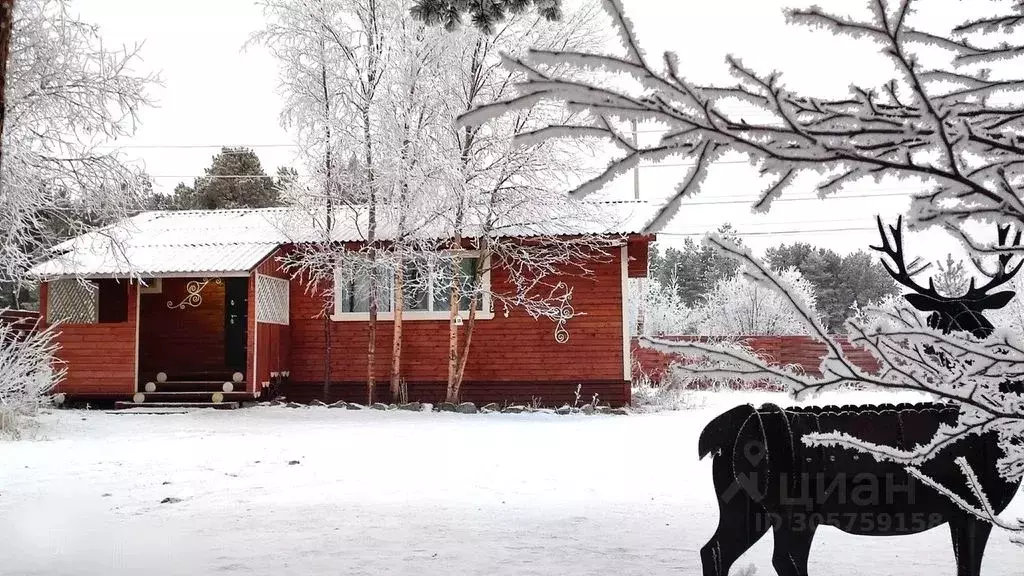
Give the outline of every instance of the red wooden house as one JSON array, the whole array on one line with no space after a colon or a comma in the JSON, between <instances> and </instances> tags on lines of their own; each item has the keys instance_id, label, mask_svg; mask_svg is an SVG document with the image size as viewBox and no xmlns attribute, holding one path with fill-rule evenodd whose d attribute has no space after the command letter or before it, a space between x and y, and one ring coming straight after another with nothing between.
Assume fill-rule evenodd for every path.
<instances>
[{"instance_id":1,"label":"red wooden house","mask_svg":"<svg viewBox=\"0 0 1024 576\"><path fill-rule=\"evenodd\" d=\"M148 212L56 246L51 259L33 270L41 281L42 318L45 323L60 322L59 360L65 363L66 376L56 389L70 398L151 403L244 401L281 393L290 400L365 401L368 314L339 287L329 319L325 319L323 298L284 270L281 258L300 243L319 241L311 217L291 208L252 210ZM627 278L646 276L648 244L654 237L642 233L654 210L642 203L603 204L602 211L616 214L615 222L600 229L546 219L542 236L600 233L618 241L610 257L592 265L592 278L562 277L573 290L572 305L578 314L563 326L570 336L564 343L555 342L556 323L511 309L495 310L486 297L479 311L463 386L462 399L477 402L529 402L535 398L544 404L558 404L573 398L578 384L585 400L595 394L616 406L630 402L630 341L626 321ZM427 300L404 312L402 371L410 399L434 403L443 399L447 374L448 313ZM392 316L385 302L377 328L377 375L385 398L391 364ZM508 272L495 265L483 279L493 294L507 289ZM360 226L336 229L331 240L358 244ZM524 239L542 234L523 228L508 232ZM329 397L323 398L325 375L330 376ZM331 347L329 368L325 344L329 328Z\"/></svg>"}]
</instances>

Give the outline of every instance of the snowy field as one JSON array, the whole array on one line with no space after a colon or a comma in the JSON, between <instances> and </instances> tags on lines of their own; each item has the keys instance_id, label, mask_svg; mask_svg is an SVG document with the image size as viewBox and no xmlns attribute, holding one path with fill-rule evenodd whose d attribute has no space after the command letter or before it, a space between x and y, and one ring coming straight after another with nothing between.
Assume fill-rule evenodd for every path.
<instances>
[{"instance_id":1,"label":"snowy field","mask_svg":"<svg viewBox=\"0 0 1024 576\"><path fill-rule=\"evenodd\" d=\"M116 415L103 412L60 411L40 416L35 440L0 443L0 575L197 575L201 574L404 575L616 575L701 574L698 551L718 524L708 463L696 459L696 438L703 425L721 410L741 402L784 401L778 394L708 393L706 407L694 411L622 416L478 415L273 408L167 415ZM828 528L820 530L811 555L811 575L953 574L952 547L945 527L915 536L891 538L856 537ZM1024 550L1013 546L1005 533L995 533L982 572L987 576L1020 576L1024 571ZM772 574L770 534L737 563L735 570L755 563L759 574ZM855 396L826 397L832 403L856 402ZM1011 508L1024 514L1024 497L1018 497Z\"/></svg>"}]
</instances>

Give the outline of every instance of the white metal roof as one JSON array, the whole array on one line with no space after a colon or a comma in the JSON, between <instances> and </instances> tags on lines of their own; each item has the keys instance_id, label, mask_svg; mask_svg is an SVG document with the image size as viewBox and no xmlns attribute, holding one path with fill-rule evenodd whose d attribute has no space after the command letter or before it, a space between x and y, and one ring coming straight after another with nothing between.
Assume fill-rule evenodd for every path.
<instances>
[{"instance_id":1,"label":"white metal roof","mask_svg":"<svg viewBox=\"0 0 1024 576\"><path fill-rule=\"evenodd\" d=\"M323 215L297 208L256 209L169 211L150 211L62 243L51 249L53 257L32 269L32 275L49 278L64 276L167 276L216 273L225 274L248 272L280 245L324 241ZM502 236L521 237L590 234L642 234L660 207L641 202L577 203L563 205L532 217L516 216L514 224L496 226ZM357 242L366 240L368 215L364 209L341 208L336 212L331 237L332 241ZM377 239L390 240L396 228L385 213L378 215ZM445 228L440 225L423 226L416 234L421 237L441 238ZM473 237L475 225L467 224L462 236Z\"/></svg>"}]
</instances>

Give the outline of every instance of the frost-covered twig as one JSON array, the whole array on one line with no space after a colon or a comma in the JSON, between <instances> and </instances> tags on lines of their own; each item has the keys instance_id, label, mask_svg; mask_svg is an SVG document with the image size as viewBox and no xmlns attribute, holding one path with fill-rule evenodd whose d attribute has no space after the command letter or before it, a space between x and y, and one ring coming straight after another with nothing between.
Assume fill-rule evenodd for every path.
<instances>
[{"instance_id":1,"label":"frost-covered twig","mask_svg":"<svg viewBox=\"0 0 1024 576\"><path fill-rule=\"evenodd\" d=\"M580 197L594 192L644 158L657 161L672 155L695 163L654 224L659 227L669 221L680 200L700 190L705 172L727 151L739 152L760 168L767 185L753 207L766 211L774 199L807 181L800 177L813 172L821 195L838 193L848 186L890 175L917 189L910 226L959 225L966 219L981 217L1024 224L1024 208L1020 192L1024 177L1024 147L1017 136L1024 127L1024 111L1012 102L1024 83L1008 60L1024 50L1016 33L1020 26L987 26L977 22L1017 22L1024 9L1019 3L979 20L965 6L962 24L941 29L914 12L922 0L872 4L871 17L857 20L813 8L788 11L790 22L872 41L894 65L894 77L877 86L854 86L847 97L829 98L787 91L780 72L759 73L731 55L726 64L737 81L731 85L699 85L688 80L675 55L667 52L662 60L646 58L621 2L605 1L625 50L617 55L588 51L534 49L523 56L507 56L505 65L523 72L517 97L482 106L462 117L463 122L477 124L486 118L522 110L542 101L557 100L582 113L575 122L554 124L520 136L534 143L538 138L603 136L620 144L619 127L605 120L638 121L665 129L660 141L644 146L625 146L627 153L575 191ZM597 71L626 77L630 82L596 82L587 75Z\"/></svg>"}]
</instances>

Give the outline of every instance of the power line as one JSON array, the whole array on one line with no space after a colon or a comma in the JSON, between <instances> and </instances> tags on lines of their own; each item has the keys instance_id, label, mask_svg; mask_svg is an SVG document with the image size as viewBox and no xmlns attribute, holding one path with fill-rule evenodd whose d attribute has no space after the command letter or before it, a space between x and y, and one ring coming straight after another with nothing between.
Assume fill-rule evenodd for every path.
<instances>
[{"instance_id":1,"label":"power line","mask_svg":"<svg viewBox=\"0 0 1024 576\"><path fill-rule=\"evenodd\" d=\"M794 221L764 222L757 222L745 223L741 226L745 229L752 227L777 226L809 225L822 224L862 222L866 219L862 218L847 218L845 219L814 219ZM718 230L718 227L705 227L709 232ZM687 226L688 230L691 227Z\"/></svg>"},{"instance_id":2,"label":"power line","mask_svg":"<svg viewBox=\"0 0 1024 576\"><path fill-rule=\"evenodd\" d=\"M780 202L813 201L845 200L854 199L907 196L907 193L885 193L881 194L873 194L839 195L829 196L822 198L818 196L806 197L782 197L774 200L773 203ZM718 205L735 204L747 204L759 200L758 196L753 198L740 200L719 200L707 202L687 202L684 199L684 206Z\"/></svg>"},{"instance_id":3,"label":"power line","mask_svg":"<svg viewBox=\"0 0 1024 576\"><path fill-rule=\"evenodd\" d=\"M97 146L94 148L101 149L117 150L122 149L193 149L216 148L276 148L291 147L298 148L299 145L292 143L267 143L265 144L131 144L119 145Z\"/></svg>"},{"instance_id":4,"label":"power line","mask_svg":"<svg viewBox=\"0 0 1024 576\"><path fill-rule=\"evenodd\" d=\"M878 229L873 227L850 227L846 228L837 228L793 230L768 231L748 232L731 232L735 235L744 237L753 236L782 235L807 234L814 234L863 231L873 231ZM709 232L683 233L659 232L656 236L685 237L693 237L704 236Z\"/></svg>"}]
</instances>

